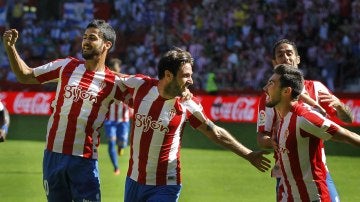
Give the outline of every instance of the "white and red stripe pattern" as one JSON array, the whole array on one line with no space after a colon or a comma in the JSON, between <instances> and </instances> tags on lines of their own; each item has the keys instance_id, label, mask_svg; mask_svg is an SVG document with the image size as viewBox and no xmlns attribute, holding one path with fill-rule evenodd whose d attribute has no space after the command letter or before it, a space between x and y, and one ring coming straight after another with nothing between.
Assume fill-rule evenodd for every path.
<instances>
[{"instance_id":1,"label":"white and red stripe pattern","mask_svg":"<svg viewBox=\"0 0 360 202\"><path fill-rule=\"evenodd\" d=\"M124 98L124 94L121 90L119 86L115 85L120 80L107 68L103 71L94 72L86 69L83 62L70 57L65 59L59 59L34 69L35 76L40 83L58 81L57 89L55 99L52 103L52 114L48 122L46 147L49 151L83 157L97 159L98 155L97 148L100 140L98 130L102 125L108 111L110 103L115 99L120 100Z\"/></svg>"},{"instance_id":2,"label":"white and red stripe pattern","mask_svg":"<svg viewBox=\"0 0 360 202\"><path fill-rule=\"evenodd\" d=\"M303 104L296 104L286 116L281 121L277 133L277 137L279 149L276 152L280 165L283 176L281 179L281 185L279 189L279 201L331 201L326 183L326 170L325 165L322 159L323 151L323 140L328 140L335 134L339 127L336 123L325 118L320 114L309 109L307 105Z\"/></svg>"},{"instance_id":3,"label":"white and red stripe pattern","mask_svg":"<svg viewBox=\"0 0 360 202\"><path fill-rule=\"evenodd\" d=\"M130 109L127 105L122 102L120 103L112 103L110 106L109 113L107 119L107 120L111 121L122 122L129 122L130 120Z\"/></svg>"},{"instance_id":4,"label":"white and red stripe pattern","mask_svg":"<svg viewBox=\"0 0 360 202\"><path fill-rule=\"evenodd\" d=\"M203 112L203 108L195 99L184 102L180 102L179 98L169 99L165 99L160 96L157 88L158 80L141 75L135 75L137 76L126 79L125 84L133 94L134 106L134 118L131 134L131 146L128 175L131 178L141 184L154 185L174 185L181 184L180 167L180 155L181 139L186 120L195 128L201 125L201 120L207 119Z\"/></svg>"},{"instance_id":5,"label":"white and red stripe pattern","mask_svg":"<svg viewBox=\"0 0 360 202\"><path fill-rule=\"evenodd\" d=\"M333 94L325 85L318 81L310 80L305 80L304 83L304 89L308 94L311 98L321 105L326 111L328 117L333 120L336 116L336 111L334 107L329 106L329 103L319 102L319 93L320 91L330 93L328 94Z\"/></svg>"},{"instance_id":6,"label":"white and red stripe pattern","mask_svg":"<svg viewBox=\"0 0 360 202\"><path fill-rule=\"evenodd\" d=\"M258 110L258 111L257 131L262 133L266 132L270 132L274 129L273 127L275 126L277 117L276 118L276 113L274 108L269 108L265 106L265 101L266 95L264 92L262 96L260 99ZM309 80L305 80L304 85L304 94L306 91L310 97L321 105L326 111L327 112L327 116L331 119L335 119L336 115L336 111L333 107L329 107L327 103L323 103L319 102L319 91L327 92L331 94L332 94L326 86L324 86L321 82L317 81Z\"/></svg>"}]
</instances>

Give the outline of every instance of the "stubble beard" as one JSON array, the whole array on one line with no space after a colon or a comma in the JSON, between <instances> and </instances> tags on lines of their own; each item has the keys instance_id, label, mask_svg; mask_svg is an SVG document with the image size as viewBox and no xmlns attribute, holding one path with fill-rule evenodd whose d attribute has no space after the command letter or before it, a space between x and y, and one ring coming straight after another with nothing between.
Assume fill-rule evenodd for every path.
<instances>
[{"instance_id":1,"label":"stubble beard","mask_svg":"<svg viewBox=\"0 0 360 202\"><path fill-rule=\"evenodd\" d=\"M173 80L174 81L172 81L166 86L164 90L166 94L173 97L180 96L182 95L181 87L179 86L177 82Z\"/></svg>"}]
</instances>

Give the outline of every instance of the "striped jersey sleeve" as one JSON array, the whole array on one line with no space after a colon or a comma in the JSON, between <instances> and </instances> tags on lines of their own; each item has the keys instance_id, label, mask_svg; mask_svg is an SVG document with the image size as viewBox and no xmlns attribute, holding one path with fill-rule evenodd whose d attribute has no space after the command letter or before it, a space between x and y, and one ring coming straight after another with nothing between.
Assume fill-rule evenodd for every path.
<instances>
[{"instance_id":1,"label":"striped jersey sleeve","mask_svg":"<svg viewBox=\"0 0 360 202\"><path fill-rule=\"evenodd\" d=\"M34 69L34 73L38 82L45 83L51 81L58 81L55 98L51 105L53 110L49 120L47 128L46 149L55 152L88 158L97 159L98 155L98 146L100 143L100 135L99 130L102 125L108 111L110 104L115 99L123 99L124 95L122 90L115 84L118 79L107 67L104 71L92 71L85 69L84 62L73 58L67 58L54 61Z\"/></svg>"},{"instance_id":2,"label":"striped jersey sleeve","mask_svg":"<svg viewBox=\"0 0 360 202\"><path fill-rule=\"evenodd\" d=\"M200 104L196 102L196 99L182 102L179 97L171 99L166 99L160 96L157 86L159 81L142 75L136 75L136 76L125 79L124 83L132 93L133 105L134 112L130 136L130 152L129 167L127 175L132 179L141 184L152 185L174 185L181 184L180 151L183 132L186 122L188 122L193 126L197 127L201 121L198 121L207 117L202 114L202 108Z\"/></svg>"}]
</instances>

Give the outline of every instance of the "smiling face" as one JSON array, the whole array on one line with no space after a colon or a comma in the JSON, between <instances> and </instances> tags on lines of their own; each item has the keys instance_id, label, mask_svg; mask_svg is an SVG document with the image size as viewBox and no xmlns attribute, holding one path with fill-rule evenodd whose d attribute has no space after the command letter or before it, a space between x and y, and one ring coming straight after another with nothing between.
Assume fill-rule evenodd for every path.
<instances>
[{"instance_id":1,"label":"smiling face","mask_svg":"<svg viewBox=\"0 0 360 202\"><path fill-rule=\"evenodd\" d=\"M277 65L282 64L286 64L290 65L297 68L300 62L300 57L297 53L297 52L291 44L285 43L281 43L275 48L274 57L272 61L274 67Z\"/></svg>"},{"instance_id":2,"label":"smiling face","mask_svg":"<svg viewBox=\"0 0 360 202\"><path fill-rule=\"evenodd\" d=\"M192 67L190 63L185 63L180 67L178 72L177 72L176 76L172 76L174 75L168 71L166 73L168 77L172 77L170 82L166 85L165 89L165 93L170 96L174 97L177 96L181 96L183 92L185 92L188 87L193 84L192 75L193 74Z\"/></svg>"},{"instance_id":3,"label":"smiling face","mask_svg":"<svg viewBox=\"0 0 360 202\"><path fill-rule=\"evenodd\" d=\"M83 35L82 44L82 55L84 59L89 60L94 59L105 53L106 50L105 45L108 45L103 39L101 36L100 30L96 28L88 28ZM110 43L112 42L107 42Z\"/></svg>"}]
</instances>

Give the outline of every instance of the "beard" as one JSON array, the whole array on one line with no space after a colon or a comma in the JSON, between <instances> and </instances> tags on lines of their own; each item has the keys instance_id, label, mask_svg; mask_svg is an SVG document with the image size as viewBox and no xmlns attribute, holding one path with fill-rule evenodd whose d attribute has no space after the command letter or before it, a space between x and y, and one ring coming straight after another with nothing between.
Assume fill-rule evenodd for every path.
<instances>
[{"instance_id":1,"label":"beard","mask_svg":"<svg viewBox=\"0 0 360 202\"><path fill-rule=\"evenodd\" d=\"M267 107L272 108L276 106L278 104L274 102L268 102L264 105Z\"/></svg>"},{"instance_id":2,"label":"beard","mask_svg":"<svg viewBox=\"0 0 360 202\"><path fill-rule=\"evenodd\" d=\"M171 96L181 96L182 94L182 92L181 88L175 79L173 79L165 88L164 90L166 94L170 95Z\"/></svg>"},{"instance_id":3,"label":"beard","mask_svg":"<svg viewBox=\"0 0 360 202\"><path fill-rule=\"evenodd\" d=\"M266 101L265 106L271 108L275 107L280 101L278 98L277 100L273 98L269 101Z\"/></svg>"},{"instance_id":4,"label":"beard","mask_svg":"<svg viewBox=\"0 0 360 202\"><path fill-rule=\"evenodd\" d=\"M82 49L82 57L86 60L90 60L95 58L99 56L100 54L101 56L101 50L93 47L92 49L84 51L84 49Z\"/></svg>"}]
</instances>

